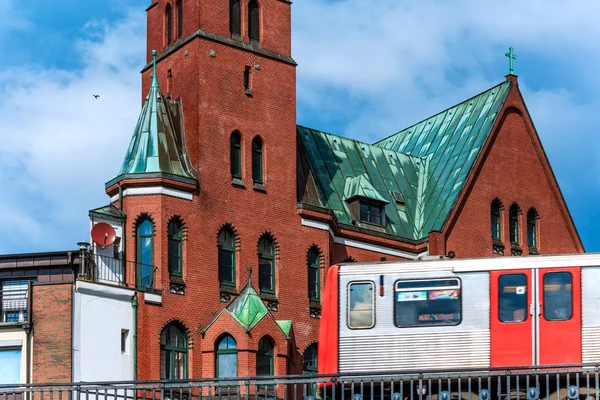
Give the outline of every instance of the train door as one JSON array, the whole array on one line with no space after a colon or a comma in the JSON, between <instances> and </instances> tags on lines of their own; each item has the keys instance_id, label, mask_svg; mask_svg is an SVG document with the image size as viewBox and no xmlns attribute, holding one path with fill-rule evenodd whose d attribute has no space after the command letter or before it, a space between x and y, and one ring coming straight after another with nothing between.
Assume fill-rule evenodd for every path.
<instances>
[{"instance_id":1,"label":"train door","mask_svg":"<svg viewBox=\"0 0 600 400\"><path fill-rule=\"evenodd\" d=\"M491 334L491 366L518 366L581 363L581 327L580 268L515 270L505 271L491 271L491 320L490 324Z\"/></svg>"},{"instance_id":2,"label":"train door","mask_svg":"<svg viewBox=\"0 0 600 400\"><path fill-rule=\"evenodd\" d=\"M561 364L578 364L582 362L581 339L582 326L581 321L581 271L579 267L571 268L537 269L538 281L538 302L539 306L538 313L538 363L542 365Z\"/></svg>"},{"instance_id":3,"label":"train door","mask_svg":"<svg viewBox=\"0 0 600 400\"><path fill-rule=\"evenodd\" d=\"M526 366L535 364L535 320L532 316L532 311L531 307L534 303L536 286L534 282L535 276L532 269L526 270L490 271L490 306L491 354L490 361L492 367L503 366Z\"/></svg>"}]
</instances>

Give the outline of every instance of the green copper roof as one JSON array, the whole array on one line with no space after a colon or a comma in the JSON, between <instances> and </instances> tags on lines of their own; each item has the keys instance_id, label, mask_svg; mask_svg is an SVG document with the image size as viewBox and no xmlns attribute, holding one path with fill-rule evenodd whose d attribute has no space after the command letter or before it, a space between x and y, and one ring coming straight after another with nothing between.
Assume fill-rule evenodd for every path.
<instances>
[{"instance_id":1,"label":"green copper roof","mask_svg":"<svg viewBox=\"0 0 600 400\"><path fill-rule=\"evenodd\" d=\"M419 240L426 237L431 230L440 230L453 207L504 103L510 89L510 82L505 82L419 123L371 145L298 126L298 136L317 188L318 197L303 198L304 203L331 209L340 224L349 224L352 217L346 199L351 189L345 189L347 182L360 182L360 186L367 186L364 181L368 181L375 192L388 203L385 207L386 220L386 232L404 238ZM402 195L405 204L396 203L394 191Z\"/></svg>"},{"instance_id":2,"label":"green copper roof","mask_svg":"<svg viewBox=\"0 0 600 400\"><path fill-rule=\"evenodd\" d=\"M249 331L265 316L269 313L267 308L257 293L251 285L249 285L226 307L226 311L246 330Z\"/></svg>"},{"instance_id":3,"label":"green copper roof","mask_svg":"<svg viewBox=\"0 0 600 400\"><path fill-rule=\"evenodd\" d=\"M419 225L421 205L423 201L421 188L427 171L427 161L420 158L307 128L297 126L298 137L316 183L318 195L302 200L306 203L331 209L339 223L351 225L353 219L350 209L350 204L346 201L348 194L357 191L363 193L364 197L373 198L385 203L385 211L387 222L385 228L387 233L406 238L413 238L415 227ZM406 204L398 204L393 198L393 192L401 192Z\"/></svg>"},{"instance_id":4,"label":"green copper roof","mask_svg":"<svg viewBox=\"0 0 600 400\"><path fill-rule=\"evenodd\" d=\"M195 179L196 174L188 158L183 131L181 123L177 124L170 108L169 101L163 97L158 85L156 70L156 53L153 51L153 77L151 86L131 140L130 145L118 175L148 173L165 173Z\"/></svg>"},{"instance_id":5,"label":"green copper roof","mask_svg":"<svg viewBox=\"0 0 600 400\"><path fill-rule=\"evenodd\" d=\"M289 337L289 335L291 331L292 321L290 320L277 320L276 322L287 337Z\"/></svg>"},{"instance_id":6,"label":"green copper roof","mask_svg":"<svg viewBox=\"0 0 600 400\"><path fill-rule=\"evenodd\" d=\"M125 218L126 214L122 212L122 211L112 204L102 207L97 208L89 211L89 216L96 216L103 217L115 220L121 220Z\"/></svg>"},{"instance_id":7,"label":"green copper roof","mask_svg":"<svg viewBox=\"0 0 600 400\"><path fill-rule=\"evenodd\" d=\"M385 204L390 203L384 198L383 198L370 182L368 176L364 173L356 177L346 177L343 198L345 202L357 197L374 200Z\"/></svg>"}]
</instances>

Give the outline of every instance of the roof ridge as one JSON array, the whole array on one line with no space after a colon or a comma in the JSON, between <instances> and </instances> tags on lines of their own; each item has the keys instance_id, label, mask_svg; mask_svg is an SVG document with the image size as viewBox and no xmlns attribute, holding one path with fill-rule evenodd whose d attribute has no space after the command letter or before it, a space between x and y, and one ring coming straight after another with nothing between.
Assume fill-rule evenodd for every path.
<instances>
[{"instance_id":1,"label":"roof ridge","mask_svg":"<svg viewBox=\"0 0 600 400\"><path fill-rule=\"evenodd\" d=\"M506 84L510 85L511 81L506 81L498 84L471 97L466 99L447 108L435 114L425 118L409 126L387 136L379 140L372 144L378 147L377 145L400 133L412 128L424 122L440 115L467 102L471 101L476 98L501 86Z\"/></svg>"}]
</instances>

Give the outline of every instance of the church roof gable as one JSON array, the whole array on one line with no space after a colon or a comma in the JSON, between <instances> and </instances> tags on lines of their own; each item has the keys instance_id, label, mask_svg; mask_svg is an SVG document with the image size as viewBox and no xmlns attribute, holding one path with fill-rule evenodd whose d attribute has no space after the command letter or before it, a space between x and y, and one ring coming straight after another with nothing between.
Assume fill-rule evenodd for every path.
<instances>
[{"instance_id":1,"label":"church roof gable","mask_svg":"<svg viewBox=\"0 0 600 400\"><path fill-rule=\"evenodd\" d=\"M345 184L349 181L354 191L360 191L360 186L370 188L364 192L387 201L385 212L387 221L384 228L387 233L403 238L417 240L425 238L431 230L441 230L456 202L509 93L511 82L507 81L476 96L403 130L372 145L298 126L297 133L319 192L318 198L303 200L309 204L329 208L341 224L351 224L352 217L346 201L352 190ZM398 191L403 202L398 202Z\"/></svg>"}]
</instances>

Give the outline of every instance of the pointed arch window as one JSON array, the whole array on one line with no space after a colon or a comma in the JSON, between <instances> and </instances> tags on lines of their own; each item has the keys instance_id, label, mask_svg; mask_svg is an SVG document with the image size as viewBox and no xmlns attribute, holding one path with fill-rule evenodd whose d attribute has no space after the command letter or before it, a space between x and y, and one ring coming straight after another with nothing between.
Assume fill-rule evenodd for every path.
<instances>
[{"instance_id":1,"label":"pointed arch window","mask_svg":"<svg viewBox=\"0 0 600 400\"><path fill-rule=\"evenodd\" d=\"M263 145L262 141L260 137L255 137L252 142L252 174L254 183L263 184Z\"/></svg>"},{"instance_id":2,"label":"pointed arch window","mask_svg":"<svg viewBox=\"0 0 600 400\"><path fill-rule=\"evenodd\" d=\"M509 209L509 224L510 238L510 242L514 244L519 244L519 218L518 218L520 210L518 205L514 202Z\"/></svg>"},{"instance_id":3,"label":"pointed arch window","mask_svg":"<svg viewBox=\"0 0 600 400\"><path fill-rule=\"evenodd\" d=\"M321 260L319 252L316 247L312 247L309 251L307 256L308 270L308 295L310 300L315 301L319 301L320 297L320 268Z\"/></svg>"},{"instance_id":4,"label":"pointed arch window","mask_svg":"<svg viewBox=\"0 0 600 400\"><path fill-rule=\"evenodd\" d=\"M531 248L537 248L537 223L538 215L537 211L532 207L527 214L527 232L528 246Z\"/></svg>"},{"instance_id":5,"label":"pointed arch window","mask_svg":"<svg viewBox=\"0 0 600 400\"><path fill-rule=\"evenodd\" d=\"M170 4L167 4L165 12L165 19L166 19L165 23L166 35L166 45L170 45L172 41L173 27L173 17L172 8Z\"/></svg>"},{"instance_id":6,"label":"pointed arch window","mask_svg":"<svg viewBox=\"0 0 600 400\"><path fill-rule=\"evenodd\" d=\"M177 220L172 220L168 226L168 268L171 275L182 276L182 258L183 250L182 252L183 233L182 224Z\"/></svg>"},{"instance_id":7,"label":"pointed arch window","mask_svg":"<svg viewBox=\"0 0 600 400\"><path fill-rule=\"evenodd\" d=\"M177 3L177 38L181 38L183 31L183 9L182 0L178 0Z\"/></svg>"},{"instance_id":8,"label":"pointed arch window","mask_svg":"<svg viewBox=\"0 0 600 400\"><path fill-rule=\"evenodd\" d=\"M224 227L220 232L218 238L218 256L219 280L222 285L235 286L236 279L235 270L236 261L235 263L236 242L234 234L230 227Z\"/></svg>"},{"instance_id":9,"label":"pointed arch window","mask_svg":"<svg viewBox=\"0 0 600 400\"><path fill-rule=\"evenodd\" d=\"M259 276L259 289L263 292L275 294L275 258L274 243L270 238L265 236L259 241L258 252Z\"/></svg>"},{"instance_id":10,"label":"pointed arch window","mask_svg":"<svg viewBox=\"0 0 600 400\"><path fill-rule=\"evenodd\" d=\"M268 337L263 337L258 344L258 348L256 356L256 376L270 376L274 375L274 346L272 340Z\"/></svg>"},{"instance_id":11,"label":"pointed arch window","mask_svg":"<svg viewBox=\"0 0 600 400\"><path fill-rule=\"evenodd\" d=\"M501 205L499 200L495 199L491 205L491 234L492 238L497 240L501 240L501 214L500 216Z\"/></svg>"},{"instance_id":12,"label":"pointed arch window","mask_svg":"<svg viewBox=\"0 0 600 400\"><path fill-rule=\"evenodd\" d=\"M230 141L230 166L232 178L240 179L242 178L241 157L241 139L239 131L234 131L231 136Z\"/></svg>"},{"instance_id":13,"label":"pointed arch window","mask_svg":"<svg viewBox=\"0 0 600 400\"><path fill-rule=\"evenodd\" d=\"M137 251L136 285L139 290L147 290L153 288L153 264L154 260L153 249L153 243L154 227L152 222L147 216L139 222L137 229L136 245Z\"/></svg>"},{"instance_id":14,"label":"pointed arch window","mask_svg":"<svg viewBox=\"0 0 600 400\"><path fill-rule=\"evenodd\" d=\"M241 36L241 13L240 0L230 0L230 32L232 36L237 36L237 37Z\"/></svg>"},{"instance_id":15,"label":"pointed arch window","mask_svg":"<svg viewBox=\"0 0 600 400\"><path fill-rule=\"evenodd\" d=\"M176 324L170 324L165 327L161 333L160 347L161 351L160 355L161 379L167 379L171 380L182 379L187 379L188 373L188 339L186 333Z\"/></svg>"},{"instance_id":16,"label":"pointed arch window","mask_svg":"<svg viewBox=\"0 0 600 400\"><path fill-rule=\"evenodd\" d=\"M237 376L237 343L231 335L226 335L217 343L216 356L216 378L228 378Z\"/></svg>"},{"instance_id":17,"label":"pointed arch window","mask_svg":"<svg viewBox=\"0 0 600 400\"><path fill-rule=\"evenodd\" d=\"M256 41L257 43L260 39L260 32L259 9L258 4L256 0L250 0L248 7L248 35L251 41Z\"/></svg>"}]
</instances>

